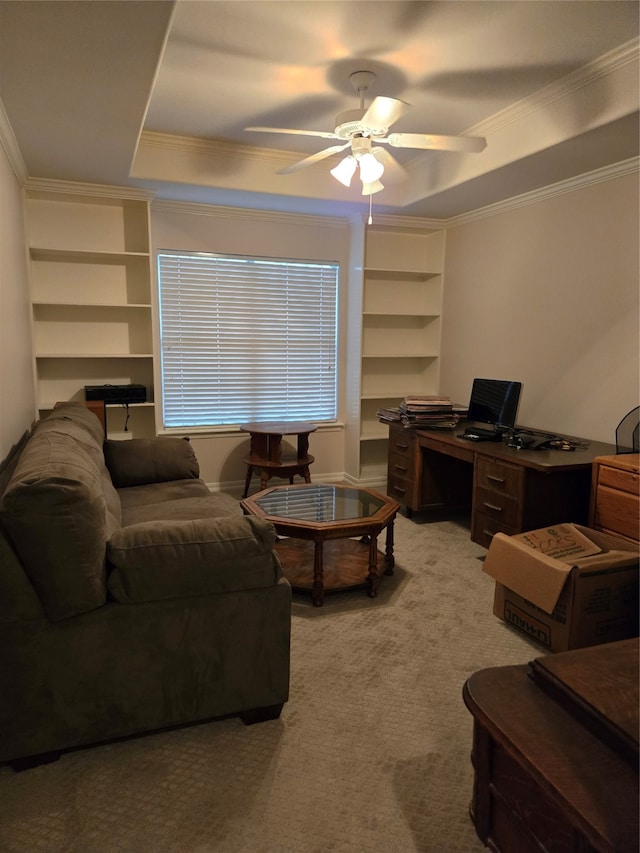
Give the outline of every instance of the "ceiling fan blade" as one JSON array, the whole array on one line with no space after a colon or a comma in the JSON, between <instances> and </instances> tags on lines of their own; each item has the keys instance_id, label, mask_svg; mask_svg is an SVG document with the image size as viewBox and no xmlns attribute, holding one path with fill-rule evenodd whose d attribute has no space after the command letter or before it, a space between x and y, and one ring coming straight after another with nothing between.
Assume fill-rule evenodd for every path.
<instances>
[{"instance_id":1,"label":"ceiling fan blade","mask_svg":"<svg viewBox=\"0 0 640 853\"><path fill-rule=\"evenodd\" d=\"M282 169L278 170L277 174L289 174L311 165L324 159L349 147L351 143L347 142L346 144L333 146L316 153L304 159Z\"/></svg>"},{"instance_id":2,"label":"ceiling fan blade","mask_svg":"<svg viewBox=\"0 0 640 853\"><path fill-rule=\"evenodd\" d=\"M398 99L381 96L376 96L360 121L371 128L379 128L384 131L388 128L412 107L410 105Z\"/></svg>"},{"instance_id":3,"label":"ceiling fan blade","mask_svg":"<svg viewBox=\"0 0 640 853\"><path fill-rule=\"evenodd\" d=\"M482 137L453 136L407 133L397 133L389 135L385 141L394 147L407 148L428 149L457 152L480 153L486 146L486 140Z\"/></svg>"},{"instance_id":4,"label":"ceiling fan blade","mask_svg":"<svg viewBox=\"0 0 640 853\"><path fill-rule=\"evenodd\" d=\"M286 134L301 135L330 139L339 138L334 132L311 131L303 130L281 128L261 127L247 127L243 130L253 132L262 132Z\"/></svg>"},{"instance_id":5,"label":"ceiling fan blade","mask_svg":"<svg viewBox=\"0 0 640 853\"><path fill-rule=\"evenodd\" d=\"M384 179L386 184L396 183L408 179L408 173L387 149L379 147L373 147L371 152L376 159L385 166Z\"/></svg>"}]
</instances>

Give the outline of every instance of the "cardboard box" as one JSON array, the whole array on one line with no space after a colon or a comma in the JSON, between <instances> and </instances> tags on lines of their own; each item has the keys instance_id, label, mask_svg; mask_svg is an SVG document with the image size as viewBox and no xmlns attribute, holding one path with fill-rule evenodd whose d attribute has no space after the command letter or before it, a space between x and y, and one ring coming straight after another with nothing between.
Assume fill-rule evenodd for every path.
<instances>
[{"instance_id":1,"label":"cardboard box","mask_svg":"<svg viewBox=\"0 0 640 853\"><path fill-rule=\"evenodd\" d=\"M640 550L628 541L574 524L561 524L513 536L497 533L493 538L482 570L496 580L493 614L551 651L556 652L620 640L638 636L639 574Z\"/></svg>"}]
</instances>

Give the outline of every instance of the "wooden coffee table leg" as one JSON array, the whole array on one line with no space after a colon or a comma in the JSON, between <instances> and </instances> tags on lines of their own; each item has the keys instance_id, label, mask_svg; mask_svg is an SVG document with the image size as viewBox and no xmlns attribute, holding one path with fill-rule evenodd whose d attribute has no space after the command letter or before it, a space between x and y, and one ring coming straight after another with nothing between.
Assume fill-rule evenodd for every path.
<instances>
[{"instance_id":1,"label":"wooden coffee table leg","mask_svg":"<svg viewBox=\"0 0 640 853\"><path fill-rule=\"evenodd\" d=\"M384 575L393 575L394 573L395 558L393 553L394 549L394 519L392 519L387 527L386 537L385 560L385 568Z\"/></svg>"},{"instance_id":2,"label":"wooden coffee table leg","mask_svg":"<svg viewBox=\"0 0 640 853\"><path fill-rule=\"evenodd\" d=\"M312 599L313 605L317 607L323 607L324 588L323 583L323 541L314 542L314 565L313 576Z\"/></svg>"},{"instance_id":3,"label":"wooden coffee table leg","mask_svg":"<svg viewBox=\"0 0 640 853\"><path fill-rule=\"evenodd\" d=\"M367 594L371 599L377 596L378 575L377 572L377 556L378 552L377 547L377 535L371 535L369 542L369 572L367 578L368 590Z\"/></svg>"}]
</instances>

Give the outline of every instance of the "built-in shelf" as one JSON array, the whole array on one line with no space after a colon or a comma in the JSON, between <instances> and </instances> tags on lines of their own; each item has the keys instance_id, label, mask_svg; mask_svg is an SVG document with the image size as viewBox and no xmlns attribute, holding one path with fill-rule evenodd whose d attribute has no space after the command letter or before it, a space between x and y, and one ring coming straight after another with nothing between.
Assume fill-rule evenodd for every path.
<instances>
[{"instance_id":1,"label":"built-in shelf","mask_svg":"<svg viewBox=\"0 0 640 853\"><path fill-rule=\"evenodd\" d=\"M84 399L85 385L144 384L150 402L130 406L141 411L127 421L126 437L155 435L153 392L153 348L148 200L143 197L117 197L112 194L86 193L71 185L61 184L59 190L27 190L27 226L29 232L33 342L38 408L41 413L51 410L57 401Z\"/></svg>"},{"instance_id":2,"label":"built-in shelf","mask_svg":"<svg viewBox=\"0 0 640 853\"><path fill-rule=\"evenodd\" d=\"M347 470L358 479L386 479L388 426L378 421L378 408L397 406L407 394L436 394L439 390L439 366L442 300L442 277L444 262L444 231L407 225L401 218L387 217L384 223L371 225L362 231L354 230L363 240L363 262L358 273L357 255L352 250L352 274L355 278L354 293L361 284L361 305L354 296L351 306L354 330L359 308L360 340L359 352L352 351L352 367L358 357L360 379L359 400L358 441L347 445Z\"/></svg>"}]
</instances>

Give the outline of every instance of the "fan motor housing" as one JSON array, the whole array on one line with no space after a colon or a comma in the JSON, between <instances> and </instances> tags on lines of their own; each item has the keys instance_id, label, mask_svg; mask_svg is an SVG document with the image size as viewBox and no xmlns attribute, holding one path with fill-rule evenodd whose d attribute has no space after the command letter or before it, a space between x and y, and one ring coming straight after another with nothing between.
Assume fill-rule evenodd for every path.
<instances>
[{"instance_id":1,"label":"fan motor housing","mask_svg":"<svg viewBox=\"0 0 640 853\"><path fill-rule=\"evenodd\" d=\"M358 134L374 137L384 136L389 128L374 128L363 124L361 120L367 111L363 109L352 109L340 113L336 118L336 126L334 131L339 138L346 139L351 139Z\"/></svg>"}]
</instances>

